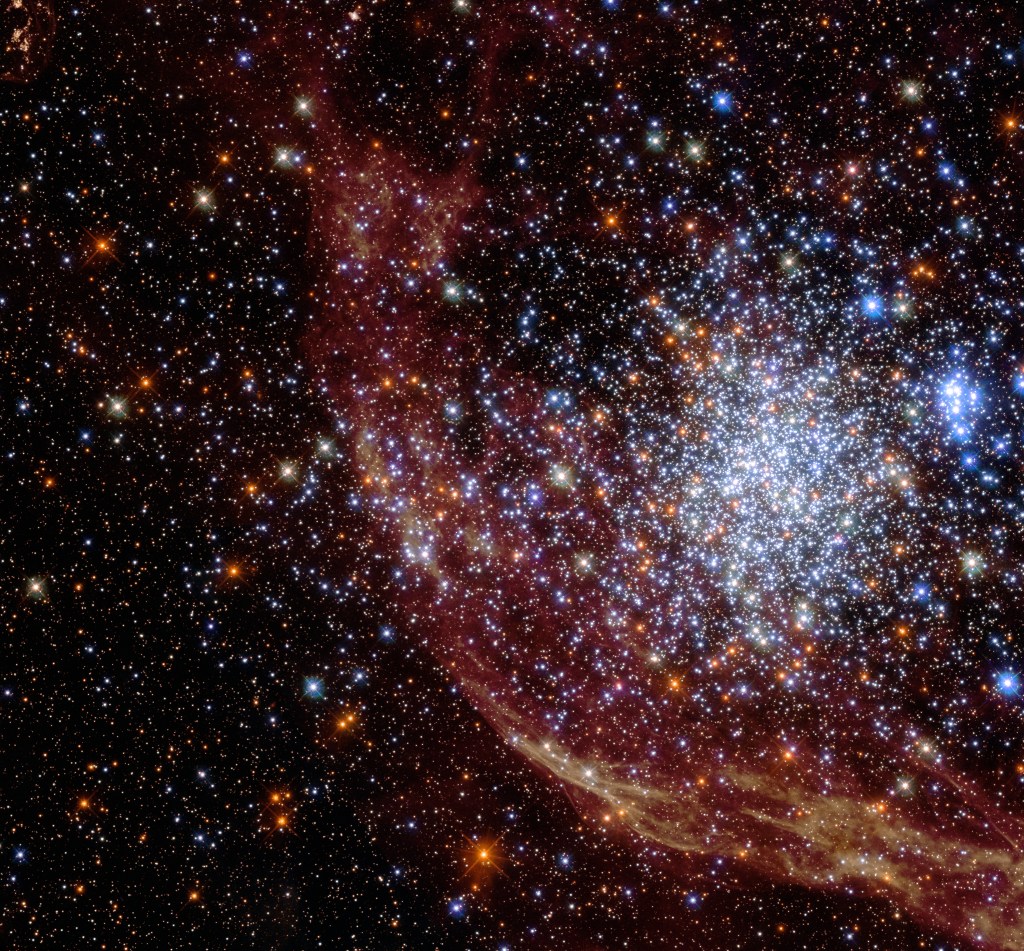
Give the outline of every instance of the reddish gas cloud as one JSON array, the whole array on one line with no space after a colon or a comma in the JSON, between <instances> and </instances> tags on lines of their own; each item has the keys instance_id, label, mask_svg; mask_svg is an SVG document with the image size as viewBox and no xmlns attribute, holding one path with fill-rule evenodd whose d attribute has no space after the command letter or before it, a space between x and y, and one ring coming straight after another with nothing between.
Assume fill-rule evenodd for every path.
<instances>
[{"instance_id":1,"label":"reddish gas cloud","mask_svg":"<svg viewBox=\"0 0 1024 951\"><path fill-rule=\"evenodd\" d=\"M520 363L512 364L488 321L502 301L464 302L458 275L486 256L490 270L515 272L524 223L504 221L495 210L504 206L482 172L490 142L501 137L507 103L499 93L502 42L521 28L511 7L484 41L488 51L466 83L471 93L466 155L443 165L399 138L376 134L369 119L325 89L317 98L317 126L310 139L316 172L311 247L322 268L327 304L306 340L334 409L345 419L375 536L369 542L403 572L400 594L409 630L450 670L505 742L563 787L595 825L629 830L640 847L657 846L701 862L720 857L769 880L885 898L923 923L990 947L1024 948L1024 881L1020 822L996 804L980 783L953 770L910 712L879 708L870 687L846 676L844 648L795 635L765 660L743 638L719 636L696 669L666 659L663 634L651 620L667 597L644 566L677 556L664 544L635 537L619 513L643 478L623 449L625 424L612 407L587 406L587 424L560 425L545 414L546 384ZM784 693L766 709L731 695L720 674L734 668L767 693L782 666L813 662L823 667L826 700ZM509 517L509 492L540 484L557 511ZM713 577L696 575L692 594L706 616L721 618L731 605ZM471 425L452 425L468 413Z\"/></svg>"},{"instance_id":2,"label":"reddish gas cloud","mask_svg":"<svg viewBox=\"0 0 1024 951\"><path fill-rule=\"evenodd\" d=\"M52 3L48 0L3 0L0 4L0 41L4 42L0 56L0 80L12 82L30 82L40 74L49 61L56 30L56 19Z\"/></svg>"}]
</instances>

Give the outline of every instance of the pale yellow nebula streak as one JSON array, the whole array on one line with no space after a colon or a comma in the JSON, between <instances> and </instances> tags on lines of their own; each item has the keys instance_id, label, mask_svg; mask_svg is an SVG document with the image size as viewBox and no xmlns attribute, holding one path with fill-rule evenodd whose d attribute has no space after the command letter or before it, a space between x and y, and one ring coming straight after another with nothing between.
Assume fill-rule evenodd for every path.
<instances>
[{"instance_id":1,"label":"pale yellow nebula streak","mask_svg":"<svg viewBox=\"0 0 1024 951\"><path fill-rule=\"evenodd\" d=\"M554 737L541 735L497 696L467 675L474 665L460 664L462 682L480 710L514 749L561 783L582 808L599 806L613 821L645 839L675 852L733 858L761 876L817 889L850 890L864 897L882 896L926 927L937 927L985 947L1024 950L1024 857L994 833L987 842L978 836L925 827L890 811L879 813L874 805L849 794L825 795L788 776L730 766L720 769L703 784L688 783L634 764L593 756L579 757Z\"/></svg>"}]
</instances>

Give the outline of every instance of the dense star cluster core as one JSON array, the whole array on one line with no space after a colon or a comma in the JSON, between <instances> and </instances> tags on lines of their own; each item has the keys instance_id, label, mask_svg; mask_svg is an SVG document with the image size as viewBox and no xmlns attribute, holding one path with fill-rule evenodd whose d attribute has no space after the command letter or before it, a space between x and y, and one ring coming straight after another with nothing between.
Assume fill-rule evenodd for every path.
<instances>
[{"instance_id":1,"label":"dense star cluster core","mask_svg":"<svg viewBox=\"0 0 1024 951\"><path fill-rule=\"evenodd\" d=\"M1024 18L1014 9L898 2L813 8L704 2L327 3L255 4L105 8L13 4L0 107L5 526L0 544L8 632L0 679L9 742L0 833L10 867L0 925L14 947L521 948L1024 948L1024 667L1016 621L1024 599L1024 230L1020 225L1024 160Z\"/></svg>"}]
</instances>

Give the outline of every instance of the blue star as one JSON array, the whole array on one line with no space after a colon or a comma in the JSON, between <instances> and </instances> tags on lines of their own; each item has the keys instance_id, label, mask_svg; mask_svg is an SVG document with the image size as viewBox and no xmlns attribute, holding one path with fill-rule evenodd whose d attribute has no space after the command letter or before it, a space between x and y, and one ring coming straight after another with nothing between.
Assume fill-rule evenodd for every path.
<instances>
[{"instance_id":1,"label":"blue star","mask_svg":"<svg viewBox=\"0 0 1024 951\"><path fill-rule=\"evenodd\" d=\"M712 101L713 107L715 111L722 114L726 114L731 112L733 108L733 98L731 93L724 91L719 91L714 94Z\"/></svg>"}]
</instances>

